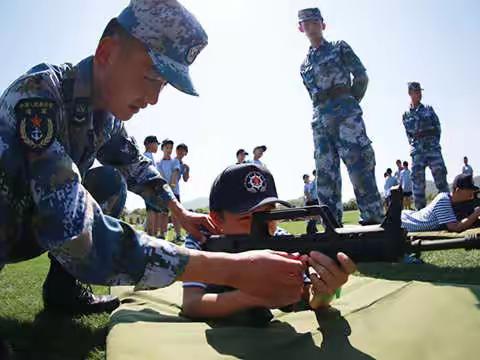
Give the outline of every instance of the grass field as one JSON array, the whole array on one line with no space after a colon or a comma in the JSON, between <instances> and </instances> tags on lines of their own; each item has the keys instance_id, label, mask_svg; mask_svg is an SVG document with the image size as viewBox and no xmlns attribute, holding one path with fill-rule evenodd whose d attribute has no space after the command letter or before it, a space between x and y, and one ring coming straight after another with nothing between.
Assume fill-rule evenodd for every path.
<instances>
[{"instance_id":1,"label":"grass field","mask_svg":"<svg viewBox=\"0 0 480 360\"><path fill-rule=\"evenodd\" d=\"M0 336L9 340L17 355L16 359L103 359L105 355L105 343L108 321L108 315L99 315L83 316L75 318L44 312L41 297L41 286L48 270L48 259L45 255L30 261L7 266L0 274ZM449 250L421 256L427 263L422 265L390 264L369 264L359 266L359 274L390 279L436 281L475 284L480 284L480 252L466 252L462 250ZM281 224L285 229L292 233L299 233L305 231L305 221ZM346 212L343 223L352 224L357 222L358 212ZM104 293L109 290L104 287L94 287L97 293Z\"/></svg>"}]
</instances>

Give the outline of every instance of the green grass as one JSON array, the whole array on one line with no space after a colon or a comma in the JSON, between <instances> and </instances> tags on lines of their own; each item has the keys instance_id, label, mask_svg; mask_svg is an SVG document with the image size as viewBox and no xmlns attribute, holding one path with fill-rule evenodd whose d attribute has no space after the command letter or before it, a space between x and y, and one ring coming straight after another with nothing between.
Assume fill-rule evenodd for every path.
<instances>
[{"instance_id":1,"label":"green grass","mask_svg":"<svg viewBox=\"0 0 480 360\"><path fill-rule=\"evenodd\" d=\"M0 274L0 337L8 339L16 353L18 359L105 359L105 343L108 321L108 315L92 315L73 318L44 312L41 297L41 288L49 266L48 258L44 255L33 260L7 266ZM435 281L472 284L480 284L480 252L466 252L462 250L451 250L422 255L427 264L419 265L395 264L360 264L358 275L365 275L390 279ZM282 227L292 233L300 233L305 231L306 224L303 220L297 222L283 223ZM344 224L355 224L358 220L358 211L345 212ZM105 287L95 287L96 293L105 293L109 290ZM169 238L173 239L173 234L169 234Z\"/></svg>"}]
</instances>

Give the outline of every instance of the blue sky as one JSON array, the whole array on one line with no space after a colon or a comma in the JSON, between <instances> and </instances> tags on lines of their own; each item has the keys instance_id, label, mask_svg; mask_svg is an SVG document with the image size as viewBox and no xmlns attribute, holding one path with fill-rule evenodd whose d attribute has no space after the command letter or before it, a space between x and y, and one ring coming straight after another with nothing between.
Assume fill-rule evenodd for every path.
<instances>
[{"instance_id":1,"label":"blue sky","mask_svg":"<svg viewBox=\"0 0 480 360\"><path fill-rule=\"evenodd\" d=\"M311 105L299 75L299 68L308 48L308 41L297 30L296 15L298 8L319 6L327 23L326 38L330 40L345 40L352 46L367 68L370 84L362 104L368 136L372 139L377 161L376 175L379 187L383 189L383 171L398 158L409 160L409 148L400 117L409 105L405 83L414 80L420 81L424 89L424 102L434 107L441 121L443 154L449 171L449 182L460 171L463 156L467 154L474 169L480 169L478 111L480 99L479 46L480 24L480 2L475 0L388 0L313 1L303 0L228 0L182 1L198 18L209 35L209 45L200 55L192 67L192 75L200 98L189 97L169 87L161 96L158 104L141 112L128 122L127 129L141 144L145 135L156 134L160 139L166 137L189 144L190 152L186 160L191 166L191 181L182 185L182 197L187 200L207 195L212 181L225 166L235 161L235 151L241 147L251 150L255 145L265 144L269 147L263 159L275 177L280 196L286 198L299 197L302 192L301 174L313 170L313 143L310 129ZM0 89L4 89L18 76L37 63L76 63L93 52L105 24L129 3L124 0L96 0L0 1L0 50ZM342 165L344 201L354 195L345 170ZM141 199L129 195L128 208L144 206Z\"/></svg>"}]
</instances>

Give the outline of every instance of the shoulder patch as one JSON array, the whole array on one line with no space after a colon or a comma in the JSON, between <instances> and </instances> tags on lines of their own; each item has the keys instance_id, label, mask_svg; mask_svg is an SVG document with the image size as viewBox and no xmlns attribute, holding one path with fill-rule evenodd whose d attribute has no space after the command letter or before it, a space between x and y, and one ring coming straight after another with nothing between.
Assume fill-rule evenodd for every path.
<instances>
[{"instance_id":1,"label":"shoulder patch","mask_svg":"<svg viewBox=\"0 0 480 360\"><path fill-rule=\"evenodd\" d=\"M17 121L17 132L21 143L27 148L32 151L39 152L49 147L54 140L56 131L55 126L55 119L57 111L57 106L55 102L49 99L39 98L30 98L21 100L15 105L15 114Z\"/></svg>"}]
</instances>

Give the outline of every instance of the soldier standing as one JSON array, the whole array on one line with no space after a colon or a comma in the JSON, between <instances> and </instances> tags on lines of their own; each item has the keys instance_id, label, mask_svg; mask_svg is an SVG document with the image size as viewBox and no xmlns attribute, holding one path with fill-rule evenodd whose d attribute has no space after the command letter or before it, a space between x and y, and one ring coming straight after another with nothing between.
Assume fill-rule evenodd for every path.
<instances>
[{"instance_id":1,"label":"soldier standing","mask_svg":"<svg viewBox=\"0 0 480 360\"><path fill-rule=\"evenodd\" d=\"M340 162L340 157L347 167L360 211L360 224L380 223L383 217L383 209L375 178L375 157L371 142L367 135L359 104L367 89L368 79L365 68L350 46L344 41L329 42L323 38L325 23L318 7L299 10L298 14L300 31L305 33L311 44L306 58L301 66L301 76L312 100L314 110L312 126L314 140L318 195L320 203L326 204L337 218L338 222L342 223L342 212Z\"/></svg>"},{"instance_id":2,"label":"soldier standing","mask_svg":"<svg viewBox=\"0 0 480 360\"><path fill-rule=\"evenodd\" d=\"M441 152L440 140L441 130L439 119L432 107L421 103L422 97L422 89L420 83L411 81L408 85L408 93L411 99L410 109L402 115L403 124L405 128L408 140L411 147L413 195L416 209L419 210L426 206L425 185L425 169L428 165L432 173L435 184L439 192L449 192L449 188L446 176L447 172Z\"/></svg>"}]
</instances>

